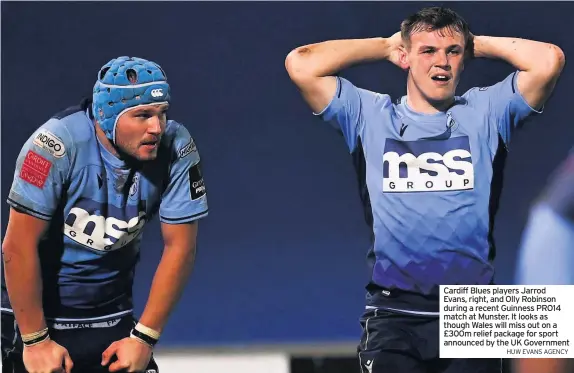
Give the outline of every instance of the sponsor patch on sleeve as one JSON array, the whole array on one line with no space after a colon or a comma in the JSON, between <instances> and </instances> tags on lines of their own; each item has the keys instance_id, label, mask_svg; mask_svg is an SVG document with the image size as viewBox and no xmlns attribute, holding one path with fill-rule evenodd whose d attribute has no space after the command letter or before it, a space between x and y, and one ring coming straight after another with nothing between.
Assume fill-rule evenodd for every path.
<instances>
[{"instance_id":1,"label":"sponsor patch on sleeve","mask_svg":"<svg viewBox=\"0 0 574 373\"><path fill-rule=\"evenodd\" d=\"M30 150L27 154L21 167L19 177L25 181L42 189L48 177L52 164L50 161L35 152Z\"/></svg>"},{"instance_id":2,"label":"sponsor patch on sleeve","mask_svg":"<svg viewBox=\"0 0 574 373\"><path fill-rule=\"evenodd\" d=\"M47 130L43 129L36 136L33 141L35 145L49 152L53 157L60 158L64 156L66 152L64 144L62 140Z\"/></svg>"},{"instance_id":3,"label":"sponsor patch on sleeve","mask_svg":"<svg viewBox=\"0 0 574 373\"><path fill-rule=\"evenodd\" d=\"M183 158L192 153L196 151L197 151L197 149L193 139L190 139L190 141L180 149L179 149L178 153L180 158Z\"/></svg>"},{"instance_id":4,"label":"sponsor patch on sleeve","mask_svg":"<svg viewBox=\"0 0 574 373\"><path fill-rule=\"evenodd\" d=\"M189 171L190 189L191 200L195 200L200 198L206 194L203 177L202 175L200 163L198 163L191 167Z\"/></svg>"}]
</instances>

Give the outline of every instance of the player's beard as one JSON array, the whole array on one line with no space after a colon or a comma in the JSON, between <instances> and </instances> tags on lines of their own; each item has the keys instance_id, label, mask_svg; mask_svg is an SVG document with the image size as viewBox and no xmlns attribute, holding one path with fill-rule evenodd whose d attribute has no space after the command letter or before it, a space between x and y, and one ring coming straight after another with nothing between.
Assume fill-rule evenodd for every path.
<instances>
[{"instance_id":1,"label":"player's beard","mask_svg":"<svg viewBox=\"0 0 574 373\"><path fill-rule=\"evenodd\" d=\"M138 147L137 151L135 152L134 153L132 157L137 159L138 161L143 162L155 160L157 157L159 143L158 142L153 150L146 150L146 147L143 145Z\"/></svg>"},{"instance_id":2,"label":"player's beard","mask_svg":"<svg viewBox=\"0 0 574 373\"><path fill-rule=\"evenodd\" d=\"M146 151L144 146L142 142L131 142L127 144L123 145L123 144L116 145L116 148L121 157L126 163L145 162L156 160L160 143L160 142L159 139L152 151Z\"/></svg>"}]
</instances>

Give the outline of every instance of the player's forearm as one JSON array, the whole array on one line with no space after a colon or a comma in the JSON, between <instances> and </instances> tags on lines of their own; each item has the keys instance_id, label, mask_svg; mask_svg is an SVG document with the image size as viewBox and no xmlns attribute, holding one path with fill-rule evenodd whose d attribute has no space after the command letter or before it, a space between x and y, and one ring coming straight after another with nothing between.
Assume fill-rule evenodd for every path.
<instances>
[{"instance_id":1,"label":"player's forearm","mask_svg":"<svg viewBox=\"0 0 574 373\"><path fill-rule=\"evenodd\" d=\"M317 77L321 77L333 75L346 68L359 63L385 59L388 58L393 48L388 38L369 38L365 39L355 39L333 40L299 47L290 52L286 60L286 66L290 75L299 75Z\"/></svg>"},{"instance_id":2,"label":"player's forearm","mask_svg":"<svg viewBox=\"0 0 574 373\"><path fill-rule=\"evenodd\" d=\"M195 258L195 244L192 249L186 248L166 247L159 265L154 276L148 300L139 322L144 325L156 331L161 333L167 321L169 315L179 299L187 282L189 276L192 270Z\"/></svg>"},{"instance_id":3,"label":"player's forearm","mask_svg":"<svg viewBox=\"0 0 574 373\"><path fill-rule=\"evenodd\" d=\"M22 334L27 334L37 332L44 329L46 325L44 317L42 301L42 284L40 263L36 248L25 248L15 243L5 241L2 246L3 256L3 261L6 285L10 301L19 329Z\"/></svg>"},{"instance_id":4,"label":"player's forearm","mask_svg":"<svg viewBox=\"0 0 574 373\"><path fill-rule=\"evenodd\" d=\"M481 57L485 58L502 59L517 69L521 71L538 73L551 76L556 75L561 71L564 63L564 55L561 49L553 44L525 39L505 37L474 36L474 56L479 58Z\"/></svg>"}]
</instances>

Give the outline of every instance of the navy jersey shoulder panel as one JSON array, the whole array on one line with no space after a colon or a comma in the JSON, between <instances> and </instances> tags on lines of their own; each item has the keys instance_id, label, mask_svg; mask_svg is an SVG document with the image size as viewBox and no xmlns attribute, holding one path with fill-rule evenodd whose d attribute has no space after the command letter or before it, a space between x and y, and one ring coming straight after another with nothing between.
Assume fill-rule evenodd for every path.
<instances>
[{"instance_id":1,"label":"navy jersey shoulder panel","mask_svg":"<svg viewBox=\"0 0 574 373\"><path fill-rule=\"evenodd\" d=\"M491 184L489 207L489 230L488 239L490 248L489 253L489 261L494 261L496 254L496 249L494 237L494 232L495 218L498 211L503 187L504 177L504 170L507 158L508 152L501 135L498 135L499 146L498 146L496 154L493 161L493 172Z\"/></svg>"},{"instance_id":2,"label":"navy jersey shoulder panel","mask_svg":"<svg viewBox=\"0 0 574 373\"><path fill-rule=\"evenodd\" d=\"M87 98L85 98L77 105L72 106L65 109L55 114L50 118L55 119L63 119L78 112L84 112L88 109L91 104L91 99ZM90 112L90 117L92 116L91 113L91 109Z\"/></svg>"},{"instance_id":3,"label":"navy jersey shoulder panel","mask_svg":"<svg viewBox=\"0 0 574 373\"><path fill-rule=\"evenodd\" d=\"M368 226L372 231L373 225L373 216L370 198L366 180L366 163L365 156L362 144L362 141L359 136L357 146L353 152L351 153L353 165L354 166L357 178L360 197L363 206L364 212L364 217Z\"/></svg>"}]
</instances>

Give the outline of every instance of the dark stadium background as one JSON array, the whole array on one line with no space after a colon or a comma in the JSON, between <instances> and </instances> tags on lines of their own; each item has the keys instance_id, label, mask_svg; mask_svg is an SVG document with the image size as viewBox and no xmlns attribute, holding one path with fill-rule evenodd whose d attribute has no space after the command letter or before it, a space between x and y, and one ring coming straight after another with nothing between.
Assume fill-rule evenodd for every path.
<instances>
[{"instance_id":1,"label":"dark stadium background","mask_svg":"<svg viewBox=\"0 0 574 373\"><path fill-rule=\"evenodd\" d=\"M2 2L2 113L2 201L7 197L19 148L35 128L61 109L78 103L83 95L90 94L99 67L112 58L123 55L146 57L161 64L171 81L173 101L171 116L187 126L195 139L202 157L211 215L200 223L197 262L191 281L163 336L160 345L170 347L290 344L357 343L360 332L358 318L363 308L363 287L368 277L364 259L368 244L368 231L362 216L354 172L342 138L334 130L311 115L283 69L286 53L299 45L331 39L391 36L405 16L430 3L344 2L100 2ZM508 159L505 183L495 234L498 247L497 282L508 285L513 279L516 250L530 205L550 173L574 143L574 124L570 118L574 74L568 65L544 113L515 136ZM475 34L531 38L560 44L568 57L574 50L570 30L574 3L530 2L444 3L464 15ZM387 62L350 69L343 74L359 86L397 96L405 93L405 75ZM147 230L134 293L140 311L162 248L157 220ZM479 60L470 62L459 86L459 94L470 87L492 85L513 70L503 62ZM2 233L6 229L7 204L2 204Z\"/></svg>"}]
</instances>

